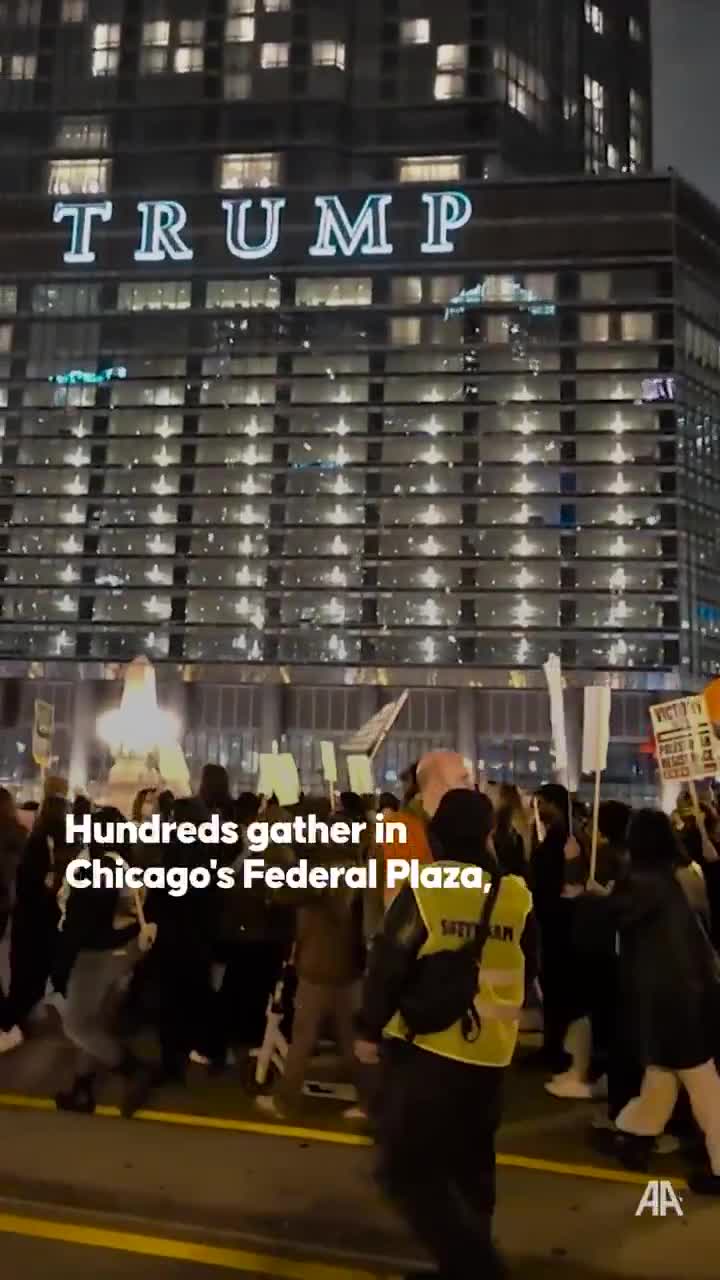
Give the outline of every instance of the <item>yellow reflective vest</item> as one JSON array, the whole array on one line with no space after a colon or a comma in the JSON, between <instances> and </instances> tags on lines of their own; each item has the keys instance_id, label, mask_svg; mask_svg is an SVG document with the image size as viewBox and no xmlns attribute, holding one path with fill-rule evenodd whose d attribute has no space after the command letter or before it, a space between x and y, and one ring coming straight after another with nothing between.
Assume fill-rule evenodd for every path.
<instances>
[{"instance_id":1,"label":"yellow reflective vest","mask_svg":"<svg viewBox=\"0 0 720 1280\"><path fill-rule=\"evenodd\" d=\"M521 940L526 920L532 906L531 895L524 881L517 876L503 876L491 916L489 936L484 947L478 975L478 991L475 1003L482 1029L473 1041L464 1038L459 1020L441 1032L415 1036L412 1044L426 1051L473 1065L504 1067L511 1062L517 1041L520 1015L525 996L524 961ZM419 887L414 893L428 936L418 954L418 959L443 950L458 949L473 937L482 912L484 890L460 887L442 888ZM398 1011L384 1029L385 1037L407 1039L407 1027Z\"/></svg>"}]
</instances>

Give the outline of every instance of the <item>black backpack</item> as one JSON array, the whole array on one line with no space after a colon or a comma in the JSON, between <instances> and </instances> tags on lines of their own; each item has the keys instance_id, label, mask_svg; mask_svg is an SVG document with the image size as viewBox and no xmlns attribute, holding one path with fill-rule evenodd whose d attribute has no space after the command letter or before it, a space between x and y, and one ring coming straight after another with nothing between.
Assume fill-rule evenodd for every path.
<instances>
[{"instance_id":1,"label":"black backpack","mask_svg":"<svg viewBox=\"0 0 720 1280\"><path fill-rule=\"evenodd\" d=\"M463 1037L468 1041L474 1041L480 1033L481 1023L474 1004L478 989L478 967L490 930L491 915L500 890L501 876L493 876L490 887L484 898L483 907L475 937L456 950L442 950L421 958L417 961L399 1002L399 1011L407 1027L407 1039L411 1041L417 1036L441 1032L460 1021Z\"/></svg>"}]
</instances>

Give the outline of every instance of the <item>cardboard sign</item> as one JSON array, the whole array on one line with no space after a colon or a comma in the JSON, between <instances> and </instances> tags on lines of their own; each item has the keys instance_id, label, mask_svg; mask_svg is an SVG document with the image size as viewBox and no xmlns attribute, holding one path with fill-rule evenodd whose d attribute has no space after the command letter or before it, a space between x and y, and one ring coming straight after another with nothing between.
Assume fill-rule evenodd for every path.
<instances>
[{"instance_id":1,"label":"cardboard sign","mask_svg":"<svg viewBox=\"0 0 720 1280\"><path fill-rule=\"evenodd\" d=\"M359 796L374 794L375 788L371 760L365 755L349 755L346 760L350 789Z\"/></svg>"},{"instance_id":2,"label":"cardboard sign","mask_svg":"<svg viewBox=\"0 0 720 1280\"><path fill-rule=\"evenodd\" d=\"M336 783L338 778L336 757L334 743L329 741L321 741L320 746L322 766L324 779L328 783Z\"/></svg>"},{"instance_id":3,"label":"cardboard sign","mask_svg":"<svg viewBox=\"0 0 720 1280\"><path fill-rule=\"evenodd\" d=\"M280 805L284 806L296 804L300 796L300 781L296 763L291 753L261 753L259 759L258 794L268 797L275 794Z\"/></svg>"},{"instance_id":4,"label":"cardboard sign","mask_svg":"<svg viewBox=\"0 0 720 1280\"><path fill-rule=\"evenodd\" d=\"M714 735L704 695L698 694L650 707L650 712L656 744L658 764L663 782L686 781L695 780L715 775L720 768L718 757L718 741Z\"/></svg>"}]
</instances>

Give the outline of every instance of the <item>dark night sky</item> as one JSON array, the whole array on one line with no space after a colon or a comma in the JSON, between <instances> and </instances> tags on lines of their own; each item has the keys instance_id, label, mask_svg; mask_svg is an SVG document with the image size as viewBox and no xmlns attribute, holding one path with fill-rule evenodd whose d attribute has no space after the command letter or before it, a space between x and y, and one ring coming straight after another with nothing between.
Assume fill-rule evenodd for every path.
<instances>
[{"instance_id":1,"label":"dark night sky","mask_svg":"<svg viewBox=\"0 0 720 1280\"><path fill-rule=\"evenodd\" d=\"M651 0L654 54L654 163L657 171L672 166L720 206L720 142L718 138L718 105L720 82L720 0Z\"/></svg>"}]
</instances>

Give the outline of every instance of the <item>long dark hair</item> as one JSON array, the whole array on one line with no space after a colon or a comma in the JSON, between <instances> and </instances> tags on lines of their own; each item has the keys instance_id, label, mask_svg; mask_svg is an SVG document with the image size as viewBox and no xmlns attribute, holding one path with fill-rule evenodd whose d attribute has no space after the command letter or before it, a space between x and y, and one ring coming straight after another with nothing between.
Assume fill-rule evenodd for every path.
<instances>
[{"instance_id":1,"label":"long dark hair","mask_svg":"<svg viewBox=\"0 0 720 1280\"><path fill-rule=\"evenodd\" d=\"M67 842L66 829L67 803L64 796L54 794L45 797L36 815L32 830L32 835L46 838L51 836L56 846L65 846Z\"/></svg>"}]
</instances>

